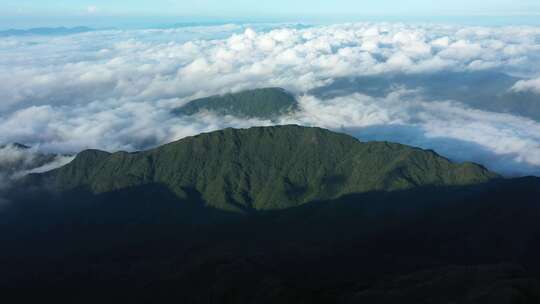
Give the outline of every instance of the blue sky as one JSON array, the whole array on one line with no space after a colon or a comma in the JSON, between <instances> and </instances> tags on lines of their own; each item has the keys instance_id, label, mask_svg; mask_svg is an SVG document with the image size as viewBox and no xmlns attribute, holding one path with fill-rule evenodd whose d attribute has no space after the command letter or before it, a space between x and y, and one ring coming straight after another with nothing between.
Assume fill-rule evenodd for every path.
<instances>
[{"instance_id":1,"label":"blue sky","mask_svg":"<svg viewBox=\"0 0 540 304\"><path fill-rule=\"evenodd\" d=\"M156 22L152 17L166 21L170 18L177 18L211 20L219 19L256 20L278 20L295 21L332 20L355 21L363 18L388 17L405 19L448 18L466 18L470 21L480 17L486 19L504 16L521 23L540 18L540 0L438 0L412 0L408 1L398 0L280 0L264 1L242 0L118 0L58 0L54 1L32 0L2 0L0 6L0 27L49 26L82 24L91 25L112 25L115 21L119 24L133 22L132 18L146 17L149 23Z\"/></svg>"}]
</instances>

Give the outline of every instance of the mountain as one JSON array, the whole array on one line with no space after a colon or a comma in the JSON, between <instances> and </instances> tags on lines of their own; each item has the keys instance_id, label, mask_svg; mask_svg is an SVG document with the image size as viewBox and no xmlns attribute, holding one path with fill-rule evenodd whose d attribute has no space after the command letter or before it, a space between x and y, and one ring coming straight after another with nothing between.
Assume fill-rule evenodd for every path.
<instances>
[{"instance_id":1,"label":"mountain","mask_svg":"<svg viewBox=\"0 0 540 304\"><path fill-rule=\"evenodd\" d=\"M482 183L498 177L481 166L470 163L454 164L433 152L385 142L363 143L350 136L331 132L323 129L292 126L261 127L241 130L229 129L191 137L148 151L133 153L120 152L112 154L95 150L83 151L67 166L39 176L33 177L64 191L83 187L95 194L104 193L149 184L160 184L171 190L180 198L186 198L189 191L197 191L208 206L229 211L272 210L296 207L312 201L334 199L348 194L375 191L389 191L404 190L422 186L452 186Z\"/></svg>"},{"instance_id":2,"label":"mountain","mask_svg":"<svg viewBox=\"0 0 540 304\"><path fill-rule=\"evenodd\" d=\"M71 302L94 303L105 296L140 303L177 301L183 303L332 303L430 304L449 303L485 304L540 303L540 203L540 178L503 179L474 163L454 164L433 152L386 142L361 142L351 137L322 129L293 126L277 126L242 130L228 129L187 138L151 150L134 153L89 150L81 152L72 163L49 172L30 175L20 181L18 192L10 193L10 204L0 210L0 262L2 269L0 288L19 291L19 299L43 297L41 293L27 292L39 289ZM70 295L66 290L83 290L86 296Z\"/></svg>"},{"instance_id":3,"label":"mountain","mask_svg":"<svg viewBox=\"0 0 540 304\"><path fill-rule=\"evenodd\" d=\"M540 121L540 95L529 92L516 92L511 89L521 78L510 76L506 74L490 71L470 71L466 72L441 72L430 74L419 74L415 75L399 74L383 78L379 76L365 76L354 78L339 78L328 85L311 90L309 93L324 99L348 95L359 92L376 97L386 96L397 87L402 87L412 90L418 90L426 101L452 100L461 102L471 107L482 110L519 115Z\"/></svg>"},{"instance_id":4,"label":"mountain","mask_svg":"<svg viewBox=\"0 0 540 304\"><path fill-rule=\"evenodd\" d=\"M27 150L31 148L32 147L27 146L23 144L17 143L11 143L13 144L4 145L0 147L0 149L3 148L10 146L11 146L17 149L23 150Z\"/></svg>"},{"instance_id":5,"label":"mountain","mask_svg":"<svg viewBox=\"0 0 540 304\"><path fill-rule=\"evenodd\" d=\"M197 113L205 111L212 112L222 115L229 115L246 118L275 119L284 114L298 110L298 104L294 96L281 88L264 88L217 96L215 96L194 100L181 107L174 110L174 113L178 115L193 115Z\"/></svg>"},{"instance_id":6,"label":"mountain","mask_svg":"<svg viewBox=\"0 0 540 304\"><path fill-rule=\"evenodd\" d=\"M86 27L75 27L71 28L61 27L54 28L33 28L24 30L18 29L11 29L3 31L0 31L0 37L19 36L48 35L46 36L57 35L66 35L83 33L93 31L93 29Z\"/></svg>"}]
</instances>

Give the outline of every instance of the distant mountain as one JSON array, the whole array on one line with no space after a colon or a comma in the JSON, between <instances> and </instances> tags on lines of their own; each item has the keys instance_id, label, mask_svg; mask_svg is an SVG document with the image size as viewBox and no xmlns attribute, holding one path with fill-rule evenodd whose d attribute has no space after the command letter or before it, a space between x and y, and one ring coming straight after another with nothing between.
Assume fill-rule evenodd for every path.
<instances>
[{"instance_id":1,"label":"distant mountain","mask_svg":"<svg viewBox=\"0 0 540 304\"><path fill-rule=\"evenodd\" d=\"M298 104L294 96L281 88L264 88L217 96L213 96L192 101L182 107L174 110L174 113L178 115L192 115L204 111L212 112L222 115L229 115L246 118L275 119L282 115L295 111L299 109Z\"/></svg>"},{"instance_id":2,"label":"distant mountain","mask_svg":"<svg viewBox=\"0 0 540 304\"><path fill-rule=\"evenodd\" d=\"M8 147L10 147L10 146L16 149L23 150L29 150L31 147L28 146L23 144L17 143L11 143L13 144L4 145L0 146L0 149Z\"/></svg>"},{"instance_id":3,"label":"distant mountain","mask_svg":"<svg viewBox=\"0 0 540 304\"><path fill-rule=\"evenodd\" d=\"M83 27L75 27L71 28L63 27L59 27L53 28L46 27L42 28L38 28L24 29L25 30L19 29L11 29L3 31L0 31L0 37L17 36L45 35L63 35L76 34L88 32L93 31L93 28Z\"/></svg>"},{"instance_id":4,"label":"distant mountain","mask_svg":"<svg viewBox=\"0 0 540 304\"><path fill-rule=\"evenodd\" d=\"M174 28L195 27L203 27L218 26L232 24L236 24L233 22L221 22L217 21L209 22L211 21L206 22L202 21L204 22L183 22L175 23L171 25L163 26L165 28Z\"/></svg>"},{"instance_id":5,"label":"distant mountain","mask_svg":"<svg viewBox=\"0 0 540 304\"><path fill-rule=\"evenodd\" d=\"M154 183L166 186L180 198L187 198L189 191L198 193L208 206L230 211L271 210L291 208L313 201L333 199L353 193L404 190L422 186L452 186L482 183L498 176L473 163L454 164L431 151L426 151L397 144L380 142L362 143L352 137L317 128L284 126L254 128L243 130L228 129L188 138L148 151L137 153L120 152L112 154L95 150L83 151L67 166L34 178L41 179L63 191L84 187L93 193L104 193Z\"/></svg>"},{"instance_id":6,"label":"distant mountain","mask_svg":"<svg viewBox=\"0 0 540 304\"><path fill-rule=\"evenodd\" d=\"M515 92L511 90L515 83L522 79L497 72L489 71L470 71L468 72L441 72L430 74L397 74L389 77L371 76L365 76L354 78L345 78L337 79L329 85L314 89L309 93L321 98L330 98L348 95L358 92L372 96L379 97L385 96L397 87L418 90L427 101L434 101L451 100L458 101L481 110L514 114L540 121L540 95L527 92Z\"/></svg>"},{"instance_id":7,"label":"distant mountain","mask_svg":"<svg viewBox=\"0 0 540 304\"><path fill-rule=\"evenodd\" d=\"M20 172L38 168L54 161L58 156L54 154L47 154L34 151L28 146L18 143L9 144L0 146L0 174L9 175Z\"/></svg>"},{"instance_id":8,"label":"distant mountain","mask_svg":"<svg viewBox=\"0 0 540 304\"><path fill-rule=\"evenodd\" d=\"M28 146L20 143L10 143L8 144L0 145L0 149L9 148L11 147L12 148L23 150L27 150L31 148L31 147Z\"/></svg>"}]
</instances>

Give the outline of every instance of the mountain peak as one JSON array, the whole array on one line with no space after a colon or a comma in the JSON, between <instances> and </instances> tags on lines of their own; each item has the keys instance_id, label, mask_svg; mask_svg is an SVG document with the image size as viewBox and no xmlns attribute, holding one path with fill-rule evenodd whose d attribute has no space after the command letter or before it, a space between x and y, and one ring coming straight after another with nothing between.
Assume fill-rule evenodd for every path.
<instances>
[{"instance_id":1,"label":"mountain peak","mask_svg":"<svg viewBox=\"0 0 540 304\"><path fill-rule=\"evenodd\" d=\"M0 146L0 148L4 148L9 147L19 150L27 150L32 148L28 146L20 143L14 142L16 143L11 143Z\"/></svg>"},{"instance_id":2,"label":"mountain peak","mask_svg":"<svg viewBox=\"0 0 540 304\"><path fill-rule=\"evenodd\" d=\"M222 115L229 115L246 118L272 119L276 119L281 115L298 110L299 106L295 98L292 94L281 88L272 87L270 88L263 88L244 91L236 93L230 93L222 95L216 95L191 101L182 107L175 109L173 112L178 115L185 115L189 116L206 111L216 113Z\"/></svg>"}]
</instances>

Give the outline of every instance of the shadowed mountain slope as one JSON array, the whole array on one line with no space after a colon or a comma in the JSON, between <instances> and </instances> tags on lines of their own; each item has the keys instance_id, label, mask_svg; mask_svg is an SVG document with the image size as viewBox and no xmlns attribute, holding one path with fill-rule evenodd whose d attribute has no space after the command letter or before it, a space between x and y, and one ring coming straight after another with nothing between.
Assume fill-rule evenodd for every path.
<instances>
[{"instance_id":1,"label":"shadowed mountain slope","mask_svg":"<svg viewBox=\"0 0 540 304\"><path fill-rule=\"evenodd\" d=\"M66 288L93 291L81 302L93 303L106 294L140 303L175 300L185 303L330 303L439 304L444 303L490 304L537 303L540 299L540 244L539 206L540 178L497 180L480 185L445 187L420 187L408 190L347 195L334 200L314 202L292 209L251 213L248 217L201 207L200 198L193 192L187 200L180 200L163 186L150 185L85 196L79 195L48 199L44 196L33 202L20 201L0 216L0 241L7 245L0 253L0 262L3 266L0 286L26 290L39 287L64 297ZM219 221L196 222L213 216ZM21 293L31 297L36 294Z\"/></svg>"}]
</instances>

